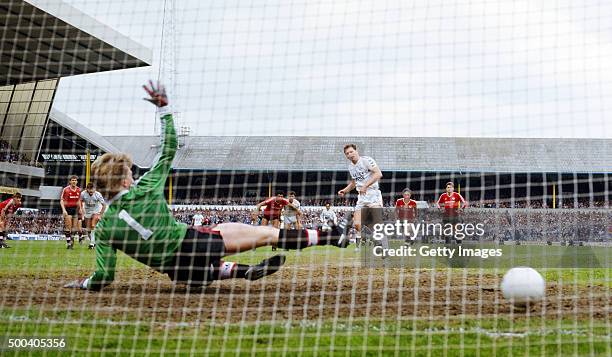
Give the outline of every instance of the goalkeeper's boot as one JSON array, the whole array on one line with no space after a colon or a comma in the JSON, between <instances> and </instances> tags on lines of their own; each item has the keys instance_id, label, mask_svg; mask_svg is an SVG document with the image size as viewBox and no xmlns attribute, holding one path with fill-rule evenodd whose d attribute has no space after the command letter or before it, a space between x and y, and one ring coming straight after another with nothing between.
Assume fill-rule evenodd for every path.
<instances>
[{"instance_id":1,"label":"goalkeeper's boot","mask_svg":"<svg viewBox=\"0 0 612 357\"><path fill-rule=\"evenodd\" d=\"M1 242L0 243L0 248L2 248L6 249L11 248L10 246L6 244L7 243L3 241Z\"/></svg>"},{"instance_id":2,"label":"goalkeeper's boot","mask_svg":"<svg viewBox=\"0 0 612 357\"><path fill-rule=\"evenodd\" d=\"M287 258L283 255L276 255L272 257L265 259L259 264L250 266L247 270L245 274L245 279L253 281L260 279L264 277L272 274L278 271L285 262Z\"/></svg>"}]
</instances>

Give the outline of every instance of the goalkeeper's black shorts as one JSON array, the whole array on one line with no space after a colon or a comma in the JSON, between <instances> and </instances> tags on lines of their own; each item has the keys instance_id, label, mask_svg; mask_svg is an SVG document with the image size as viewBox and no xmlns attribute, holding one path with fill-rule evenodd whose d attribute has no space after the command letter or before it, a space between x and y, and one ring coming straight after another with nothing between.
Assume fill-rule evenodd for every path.
<instances>
[{"instance_id":1,"label":"goalkeeper's black shorts","mask_svg":"<svg viewBox=\"0 0 612 357\"><path fill-rule=\"evenodd\" d=\"M196 286L207 285L216 279L214 275L214 267L219 265L220 261L224 255L224 243L219 231L206 227L200 227L196 228L189 228L183 241L171 264L170 264L163 270L174 282Z\"/></svg>"}]
</instances>

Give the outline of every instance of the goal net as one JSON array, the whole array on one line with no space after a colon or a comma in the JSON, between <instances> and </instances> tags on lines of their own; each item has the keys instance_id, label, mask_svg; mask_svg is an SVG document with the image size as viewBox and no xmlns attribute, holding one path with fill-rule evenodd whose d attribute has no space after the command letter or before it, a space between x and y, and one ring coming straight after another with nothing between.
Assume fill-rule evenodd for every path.
<instances>
[{"instance_id":1,"label":"goal net","mask_svg":"<svg viewBox=\"0 0 612 357\"><path fill-rule=\"evenodd\" d=\"M3 28L0 82L0 280L0 352L9 354L234 355L409 355L413 356L574 355L611 355L612 248L610 95L612 91L610 27L612 4L595 1L402 1L264 2L11 0L0 5Z\"/></svg>"}]
</instances>

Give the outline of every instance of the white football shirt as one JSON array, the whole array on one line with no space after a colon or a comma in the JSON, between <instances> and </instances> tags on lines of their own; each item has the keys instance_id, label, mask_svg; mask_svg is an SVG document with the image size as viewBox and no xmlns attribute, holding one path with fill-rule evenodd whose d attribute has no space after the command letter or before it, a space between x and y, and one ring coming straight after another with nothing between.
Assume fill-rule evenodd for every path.
<instances>
[{"instance_id":1,"label":"white football shirt","mask_svg":"<svg viewBox=\"0 0 612 357\"><path fill-rule=\"evenodd\" d=\"M349 171L352 179L355 181L356 187L358 190L363 187L366 183L371 177L373 168L377 167L376 163L371 157L365 156L361 156L356 165L349 161ZM367 190L379 190L379 184L377 180L376 182L369 186Z\"/></svg>"},{"instance_id":2,"label":"white football shirt","mask_svg":"<svg viewBox=\"0 0 612 357\"><path fill-rule=\"evenodd\" d=\"M96 190L93 195L90 195L88 191L85 190L81 192L81 199L84 205L85 210L89 212L98 213L102 210L102 206L105 202L101 194Z\"/></svg>"},{"instance_id":3,"label":"white football shirt","mask_svg":"<svg viewBox=\"0 0 612 357\"><path fill-rule=\"evenodd\" d=\"M296 216L297 212L296 210L288 206L285 206L283 211L285 216L292 217ZM299 209L301 205L299 201L297 199L293 199L293 202L290 203L298 209Z\"/></svg>"},{"instance_id":4,"label":"white football shirt","mask_svg":"<svg viewBox=\"0 0 612 357\"><path fill-rule=\"evenodd\" d=\"M203 215L202 215L198 213L193 216L193 220L194 226L202 226L203 221L204 219Z\"/></svg>"},{"instance_id":5,"label":"white football shirt","mask_svg":"<svg viewBox=\"0 0 612 357\"><path fill-rule=\"evenodd\" d=\"M320 217L321 222L326 224L330 222L333 222L335 225L337 222L337 217L334 211L331 209L329 210L325 209L321 212Z\"/></svg>"}]
</instances>

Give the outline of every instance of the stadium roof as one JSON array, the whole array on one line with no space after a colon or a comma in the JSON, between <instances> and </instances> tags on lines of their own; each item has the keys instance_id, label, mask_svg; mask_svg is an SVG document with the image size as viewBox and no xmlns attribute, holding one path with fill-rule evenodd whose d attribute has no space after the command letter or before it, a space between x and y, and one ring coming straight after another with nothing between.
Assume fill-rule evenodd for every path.
<instances>
[{"instance_id":1,"label":"stadium roof","mask_svg":"<svg viewBox=\"0 0 612 357\"><path fill-rule=\"evenodd\" d=\"M51 109L49 116L50 119L65 128L68 129L90 143L98 147L106 152L116 152L117 148L103 137L73 119L64 113L54 109Z\"/></svg>"},{"instance_id":2,"label":"stadium roof","mask_svg":"<svg viewBox=\"0 0 612 357\"><path fill-rule=\"evenodd\" d=\"M99 148L105 152L119 152L120 150L106 138L98 134L70 117L64 113L52 108L49 114L49 119L74 133L91 144ZM134 164L140 167L145 167L149 166L150 161L143 161L138 158L134 158Z\"/></svg>"},{"instance_id":3,"label":"stadium roof","mask_svg":"<svg viewBox=\"0 0 612 357\"><path fill-rule=\"evenodd\" d=\"M343 146L347 143L357 143L361 154L373 157L384 171L487 172L612 172L612 139L524 139L492 138L447 138L425 137L418 138L376 137L252 137L185 137L178 140L182 145L173 164L176 169L310 171L335 171L347 169L347 162L343 155ZM154 136L105 137L119 150L131 153L136 161L150 167L158 150L159 138Z\"/></svg>"},{"instance_id":4,"label":"stadium roof","mask_svg":"<svg viewBox=\"0 0 612 357\"><path fill-rule=\"evenodd\" d=\"M149 65L152 60L152 51L148 49L60 0L12 0L0 3L0 21L2 41L0 48L0 85L9 85L65 76L137 67Z\"/></svg>"},{"instance_id":5,"label":"stadium roof","mask_svg":"<svg viewBox=\"0 0 612 357\"><path fill-rule=\"evenodd\" d=\"M0 162L0 173L6 174L6 173L40 178L44 177L44 169L39 167L30 166L26 165L16 164L8 162Z\"/></svg>"}]
</instances>

